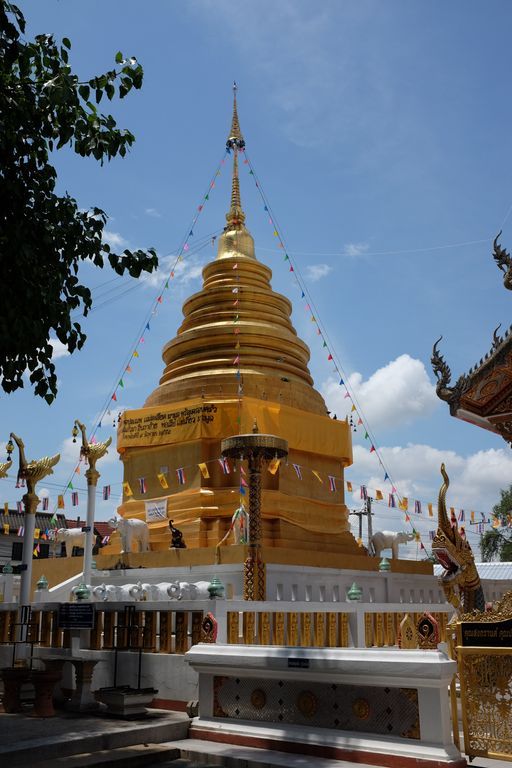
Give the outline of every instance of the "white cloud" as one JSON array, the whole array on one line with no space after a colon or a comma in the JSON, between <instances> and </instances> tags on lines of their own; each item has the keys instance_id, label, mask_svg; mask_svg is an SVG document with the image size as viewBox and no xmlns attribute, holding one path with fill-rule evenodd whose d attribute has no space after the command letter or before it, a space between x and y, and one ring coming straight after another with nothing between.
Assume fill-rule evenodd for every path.
<instances>
[{"instance_id":1,"label":"white cloud","mask_svg":"<svg viewBox=\"0 0 512 768\"><path fill-rule=\"evenodd\" d=\"M412 358L406 353L374 372L366 381L358 371L348 378L349 387L372 429L401 426L417 419L429 416L439 404L434 387L429 380L424 364L420 360ZM344 413L346 409L345 391L332 377L322 384L322 391L330 411L337 413Z\"/></svg>"},{"instance_id":2,"label":"white cloud","mask_svg":"<svg viewBox=\"0 0 512 768\"><path fill-rule=\"evenodd\" d=\"M442 483L439 466L444 462L450 481L447 497L447 505L474 511L489 513L493 505L499 501L501 488L508 486L508 478L512 477L512 454L506 449L491 449L464 456L453 451L440 449L427 445L410 443L405 446L381 447L379 451L384 464L400 494L407 497L437 504L438 491ZM354 445L354 465L349 471L349 475L357 476L358 483L367 484L370 489L378 488L386 492L391 492L391 486L376 474L378 464L374 453L370 454L368 449L359 445Z\"/></svg>"},{"instance_id":3,"label":"white cloud","mask_svg":"<svg viewBox=\"0 0 512 768\"><path fill-rule=\"evenodd\" d=\"M361 242L359 243L348 243L344 245L343 250L343 255L351 257L357 257L363 255L368 251L369 245L368 243Z\"/></svg>"},{"instance_id":4,"label":"white cloud","mask_svg":"<svg viewBox=\"0 0 512 768\"><path fill-rule=\"evenodd\" d=\"M157 209L151 208L146 208L145 211L146 215L157 218L161 218L161 214Z\"/></svg>"},{"instance_id":5,"label":"white cloud","mask_svg":"<svg viewBox=\"0 0 512 768\"><path fill-rule=\"evenodd\" d=\"M316 282L326 276L332 271L332 267L326 264L315 264L313 265L308 265L306 268L306 275L309 280L313 282Z\"/></svg>"},{"instance_id":6,"label":"white cloud","mask_svg":"<svg viewBox=\"0 0 512 768\"><path fill-rule=\"evenodd\" d=\"M125 411L134 409L132 405L124 405L121 407L110 407L103 417L101 424L104 429L114 428L114 422L117 427L117 424L119 419ZM105 436L96 437L99 443L108 438L105 437ZM98 422L97 420L90 423L93 429L97 426ZM123 382L126 383L126 377L123 377Z\"/></svg>"},{"instance_id":7,"label":"white cloud","mask_svg":"<svg viewBox=\"0 0 512 768\"><path fill-rule=\"evenodd\" d=\"M103 235L103 241L113 248L115 249L126 248L129 246L129 242L123 237L118 233L104 230Z\"/></svg>"},{"instance_id":8,"label":"white cloud","mask_svg":"<svg viewBox=\"0 0 512 768\"><path fill-rule=\"evenodd\" d=\"M56 338L50 338L49 342L53 349L52 355L52 359L55 360L62 357L69 356L69 351L67 347L60 340Z\"/></svg>"},{"instance_id":9,"label":"white cloud","mask_svg":"<svg viewBox=\"0 0 512 768\"><path fill-rule=\"evenodd\" d=\"M57 469L62 465L77 465L80 458L80 453L81 437L79 436L74 444L72 437L65 438L62 443L60 449L60 454L61 458L59 463ZM114 439L112 444L109 448L107 454L102 458L98 464L98 468L101 473L101 466L114 463L118 460L118 456ZM81 471L85 471L86 465L81 461ZM107 438L102 437L101 441Z\"/></svg>"},{"instance_id":10,"label":"white cloud","mask_svg":"<svg viewBox=\"0 0 512 768\"><path fill-rule=\"evenodd\" d=\"M203 268L206 262L200 261L197 256L191 255L176 263L176 255L173 254L159 258L159 267L151 273L145 273L138 279L150 288L161 288L169 277L172 271L174 274L173 280L174 284L178 283L182 285L187 285L191 282L201 277Z\"/></svg>"}]
</instances>

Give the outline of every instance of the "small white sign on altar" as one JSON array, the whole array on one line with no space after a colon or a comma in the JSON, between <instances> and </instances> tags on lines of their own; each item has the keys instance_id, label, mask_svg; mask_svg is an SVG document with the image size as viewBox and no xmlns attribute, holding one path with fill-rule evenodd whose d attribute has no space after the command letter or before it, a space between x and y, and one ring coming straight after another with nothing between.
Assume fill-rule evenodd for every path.
<instances>
[{"instance_id":1,"label":"small white sign on altar","mask_svg":"<svg viewBox=\"0 0 512 768\"><path fill-rule=\"evenodd\" d=\"M159 522L167 519L167 499L161 501L149 501L145 502L145 508L146 522Z\"/></svg>"}]
</instances>

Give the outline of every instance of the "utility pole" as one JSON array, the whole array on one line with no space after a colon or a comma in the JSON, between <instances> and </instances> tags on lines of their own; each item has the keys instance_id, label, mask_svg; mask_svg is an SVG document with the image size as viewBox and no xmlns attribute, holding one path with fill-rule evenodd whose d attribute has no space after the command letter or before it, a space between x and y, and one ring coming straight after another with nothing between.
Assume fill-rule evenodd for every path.
<instances>
[{"instance_id":1,"label":"utility pole","mask_svg":"<svg viewBox=\"0 0 512 768\"><path fill-rule=\"evenodd\" d=\"M373 499L368 496L365 501L365 505L367 520L368 542L370 544L373 535L372 516L373 516L372 509L372 503Z\"/></svg>"},{"instance_id":2,"label":"utility pole","mask_svg":"<svg viewBox=\"0 0 512 768\"><path fill-rule=\"evenodd\" d=\"M371 539L373 534L372 519L373 514L372 509L372 503L373 499L371 497L367 496L364 502L363 508L359 510L354 510L348 514L351 516L356 516L358 519L358 537L360 541L362 541L363 535L363 518L366 517L367 521L368 545L370 545Z\"/></svg>"}]
</instances>

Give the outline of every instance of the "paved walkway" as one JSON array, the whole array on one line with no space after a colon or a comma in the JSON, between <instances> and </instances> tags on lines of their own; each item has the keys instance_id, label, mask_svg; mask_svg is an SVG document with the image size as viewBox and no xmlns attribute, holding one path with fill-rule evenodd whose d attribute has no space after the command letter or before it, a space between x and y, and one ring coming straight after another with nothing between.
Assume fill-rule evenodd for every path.
<instances>
[{"instance_id":1,"label":"paved walkway","mask_svg":"<svg viewBox=\"0 0 512 768\"><path fill-rule=\"evenodd\" d=\"M183 741L188 725L188 718L184 713L161 710L151 710L147 717L128 721L116 719L100 714L89 715L59 711L55 718L39 718L26 714L6 714L0 710L0 764L12 766L32 766L57 754L110 749L130 744L158 743L162 745L175 746L183 751L184 760L181 765L195 765L218 764L222 757L231 758L230 764L235 764L232 758L238 758L241 765L267 766L289 768L344 768L355 765L340 761L316 758L273 751L216 744L191 739ZM511 768L511 763L507 761L476 758L470 768ZM361 764L357 764L357 768L368 768Z\"/></svg>"}]
</instances>

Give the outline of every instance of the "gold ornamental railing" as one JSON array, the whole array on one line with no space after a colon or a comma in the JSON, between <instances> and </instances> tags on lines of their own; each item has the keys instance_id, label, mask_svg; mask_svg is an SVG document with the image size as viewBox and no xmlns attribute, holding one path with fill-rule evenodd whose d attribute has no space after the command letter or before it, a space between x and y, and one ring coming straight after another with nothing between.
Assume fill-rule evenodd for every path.
<instances>
[{"instance_id":1,"label":"gold ornamental railing","mask_svg":"<svg viewBox=\"0 0 512 768\"><path fill-rule=\"evenodd\" d=\"M324 603L308 604L309 610L303 611L304 603L300 606L302 610L297 610L297 603L275 602L271 604L266 603L258 607L253 603L238 601L225 601L223 605L217 602L215 615L219 624L219 634L218 641L230 644L255 644L300 647L362 647L366 648L381 647L395 647L412 648L425 647L417 629L423 616L427 613L438 627L438 642L446 642L448 621L454 609L447 605L428 606L424 605L388 605L384 612L381 606L372 606L368 604Z\"/></svg>"},{"instance_id":2,"label":"gold ornamental railing","mask_svg":"<svg viewBox=\"0 0 512 768\"><path fill-rule=\"evenodd\" d=\"M459 728L462 724L465 754L471 759L478 757L512 761L512 591L507 593L487 611L482 613L465 614L450 626L450 653L457 662L458 672L458 696L455 682L451 688L451 694L453 729L457 746Z\"/></svg>"},{"instance_id":3,"label":"gold ornamental railing","mask_svg":"<svg viewBox=\"0 0 512 768\"><path fill-rule=\"evenodd\" d=\"M343 603L251 602L239 600L214 600L210 601L195 601L190 605L168 603L164 605L140 603L130 603L135 607L140 646L149 652L182 654L201 641L202 623L206 614L211 612L216 619L218 643L301 647L362 648L398 647L407 648L423 647L417 628L423 616L429 615L437 627L439 643L447 641L447 623L453 609L448 605L394 604L383 605ZM59 604L46 604L33 607L26 641L42 647L57 648L70 648L72 631L58 627ZM95 650L105 650L113 647L126 608L124 604L95 603L95 621L86 647ZM0 643L13 642L18 611L6 607L0 609Z\"/></svg>"},{"instance_id":4,"label":"gold ornamental railing","mask_svg":"<svg viewBox=\"0 0 512 768\"><path fill-rule=\"evenodd\" d=\"M137 629L140 635L138 644L133 637L131 642L149 652L172 654L184 654L201 639L201 626L204 614L203 610L181 610L165 608L140 608L136 603ZM40 647L57 648L71 648L71 629L60 629L58 604L41 607L35 606L31 612L30 621L26 628L26 642ZM119 633L124 621L125 606L106 606L102 604L95 604L95 618L94 627L90 630L89 643L85 646L92 650L105 650L113 648L115 640L114 633ZM14 641L18 624L18 611L14 609L0 609L0 643L8 644Z\"/></svg>"}]
</instances>

